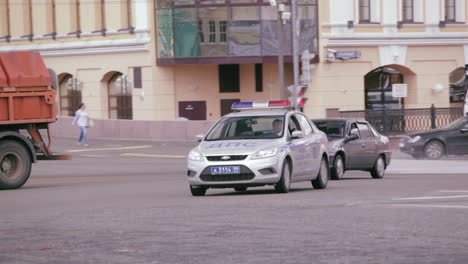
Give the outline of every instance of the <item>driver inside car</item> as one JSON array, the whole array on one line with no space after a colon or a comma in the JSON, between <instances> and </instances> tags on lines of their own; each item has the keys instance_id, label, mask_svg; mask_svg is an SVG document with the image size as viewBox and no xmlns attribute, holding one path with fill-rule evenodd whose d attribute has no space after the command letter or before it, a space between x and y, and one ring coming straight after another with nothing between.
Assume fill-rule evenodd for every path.
<instances>
[{"instance_id":1,"label":"driver inside car","mask_svg":"<svg viewBox=\"0 0 468 264\"><path fill-rule=\"evenodd\" d=\"M281 135L282 133L283 125L281 120L279 119L275 119L273 122L272 126L273 128L274 133L278 134L276 135Z\"/></svg>"}]
</instances>

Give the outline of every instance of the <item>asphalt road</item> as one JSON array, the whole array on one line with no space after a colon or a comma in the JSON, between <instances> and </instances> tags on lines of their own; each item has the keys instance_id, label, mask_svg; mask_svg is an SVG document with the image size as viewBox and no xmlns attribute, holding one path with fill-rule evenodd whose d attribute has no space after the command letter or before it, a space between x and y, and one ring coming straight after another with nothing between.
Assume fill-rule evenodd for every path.
<instances>
[{"instance_id":1,"label":"asphalt road","mask_svg":"<svg viewBox=\"0 0 468 264\"><path fill-rule=\"evenodd\" d=\"M446 160L433 162L408 160L398 153L383 180L373 180L367 172L346 172L344 180L330 182L326 190L314 190L310 183L293 184L293 190L287 194L278 194L270 187L251 189L244 193L236 193L231 189L209 190L206 197L191 197L186 180L185 156L194 142L94 141L89 149L76 146L70 139L56 139L56 150L67 151L75 156L73 161L42 161L34 166L31 178L21 190L0 191L0 263L240 263L468 263L468 160Z\"/></svg>"}]
</instances>

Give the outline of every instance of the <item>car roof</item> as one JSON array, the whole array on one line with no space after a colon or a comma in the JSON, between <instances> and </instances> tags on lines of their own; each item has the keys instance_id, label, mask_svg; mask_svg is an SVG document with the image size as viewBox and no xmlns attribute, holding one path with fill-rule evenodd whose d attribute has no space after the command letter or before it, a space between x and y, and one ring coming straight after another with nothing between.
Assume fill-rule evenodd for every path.
<instances>
[{"instance_id":1,"label":"car roof","mask_svg":"<svg viewBox=\"0 0 468 264\"><path fill-rule=\"evenodd\" d=\"M312 119L313 122L322 122L335 121L339 121L356 122L363 122L367 123L369 122L364 119L352 118L321 118L317 119Z\"/></svg>"},{"instance_id":2,"label":"car roof","mask_svg":"<svg viewBox=\"0 0 468 264\"><path fill-rule=\"evenodd\" d=\"M225 117L236 117L255 116L273 116L284 115L288 113L289 112L295 112L295 111L288 109L273 109L271 110L248 110L236 112L233 112L224 116Z\"/></svg>"}]
</instances>

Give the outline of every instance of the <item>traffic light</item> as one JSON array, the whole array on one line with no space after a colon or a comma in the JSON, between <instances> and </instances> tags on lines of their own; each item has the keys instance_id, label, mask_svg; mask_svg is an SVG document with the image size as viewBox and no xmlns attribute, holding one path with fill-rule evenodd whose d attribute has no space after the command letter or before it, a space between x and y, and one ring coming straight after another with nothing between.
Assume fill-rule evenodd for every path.
<instances>
[{"instance_id":1,"label":"traffic light","mask_svg":"<svg viewBox=\"0 0 468 264\"><path fill-rule=\"evenodd\" d=\"M291 95L288 99L294 107L295 106L302 107L307 102L308 98L305 98L305 93L307 89L307 86L299 86L295 88L294 85L292 85L288 87L288 89L291 94ZM294 102L294 94L296 94L296 102Z\"/></svg>"}]
</instances>

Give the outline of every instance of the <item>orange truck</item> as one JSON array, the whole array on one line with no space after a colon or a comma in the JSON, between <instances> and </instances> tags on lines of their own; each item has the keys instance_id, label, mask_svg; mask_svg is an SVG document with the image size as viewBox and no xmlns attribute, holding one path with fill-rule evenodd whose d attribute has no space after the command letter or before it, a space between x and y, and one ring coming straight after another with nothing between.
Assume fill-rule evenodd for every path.
<instances>
[{"instance_id":1,"label":"orange truck","mask_svg":"<svg viewBox=\"0 0 468 264\"><path fill-rule=\"evenodd\" d=\"M49 124L56 122L56 95L57 79L54 72L47 68L40 54L36 52L26 51L22 52L8 52L0 53L0 189L18 189L30 178L32 164L40 160L65 160L72 158L68 155L54 155L50 148ZM44 141L41 130L47 131L48 143Z\"/></svg>"}]
</instances>

